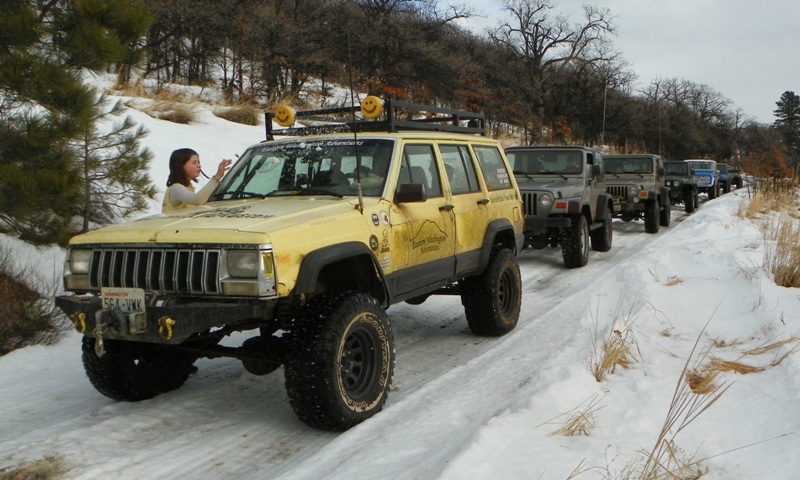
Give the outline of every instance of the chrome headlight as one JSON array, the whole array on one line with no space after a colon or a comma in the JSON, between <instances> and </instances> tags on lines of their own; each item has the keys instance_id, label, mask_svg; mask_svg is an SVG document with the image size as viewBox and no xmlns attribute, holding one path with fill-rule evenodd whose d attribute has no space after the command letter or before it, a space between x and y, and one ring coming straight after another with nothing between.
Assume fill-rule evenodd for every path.
<instances>
[{"instance_id":1,"label":"chrome headlight","mask_svg":"<svg viewBox=\"0 0 800 480\"><path fill-rule=\"evenodd\" d=\"M257 278L258 276L261 264L261 256L259 251L255 250L230 250L227 255L227 261L228 271L231 276L237 278Z\"/></svg>"},{"instance_id":2,"label":"chrome headlight","mask_svg":"<svg viewBox=\"0 0 800 480\"><path fill-rule=\"evenodd\" d=\"M628 191L629 197L633 197L637 196L638 190L639 189L635 186L630 186L628 189Z\"/></svg>"},{"instance_id":3,"label":"chrome headlight","mask_svg":"<svg viewBox=\"0 0 800 480\"><path fill-rule=\"evenodd\" d=\"M80 249L71 249L69 255L69 271L74 274L87 274L89 271L89 267L92 254L92 250Z\"/></svg>"},{"instance_id":4,"label":"chrome headlight","mask_svg":"<svg viewBox=\"0 0 800 480\"><path fill-rule=\"evenodd\" d=\"M546 194L541 194L538 199L538 202L540 206L544 207L548 207L552 205L553 199L552 195L548 194L550 193L544 193Z\"/></svg>"}]
</instances>

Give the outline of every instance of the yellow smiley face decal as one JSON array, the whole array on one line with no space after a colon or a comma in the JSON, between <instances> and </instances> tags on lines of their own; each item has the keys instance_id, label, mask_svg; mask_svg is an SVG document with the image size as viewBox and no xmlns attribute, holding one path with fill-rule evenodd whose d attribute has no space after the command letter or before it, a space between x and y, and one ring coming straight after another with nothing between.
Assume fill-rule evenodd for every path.
<instances>
[{"instance_id":1,"label":"yellow smiley face decal","mask_svg":"<svg viewBox=\"0 0 800 480\"><path fill-rule=\"evenodd\" d=\"M294 125L295 121L295 110L288 106L279 106L275 111L273 116L276 121L280 126L285 127L290 127Z\"/></svg>"},{"instance_id":2,"label":"yellow smiley face decal","mask_svg":"<svg viewBox=\"0 0 800 480\"><path fill-rule=\"evenodd\" d=\"M365 118L371 120L379 118L382 112L383 103L381 99L373 95L369 95L361 101L360 107L363 114Z\"/></svg>"}]
</instances>

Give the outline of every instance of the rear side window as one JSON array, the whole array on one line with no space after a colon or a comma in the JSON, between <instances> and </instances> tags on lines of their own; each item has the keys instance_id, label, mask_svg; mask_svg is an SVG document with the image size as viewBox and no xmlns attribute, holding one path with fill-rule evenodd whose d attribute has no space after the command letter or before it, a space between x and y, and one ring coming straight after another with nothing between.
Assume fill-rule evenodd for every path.
<instances>
[{"instance_id":1,"label":"rear side window","mask_svg":"<svg viewBox=\"0 0 800 480\"><path fill-rule=\"evenodd\" d=\"M473 146L477 159L482 171L488 190L499 190L513 188L510 179L510 175L503 160L499 149L492 146L481 145L479 146Z\"/></svg>"},{"instance_id":2,"label":"rear side window","mask_svg":"<svg viewBox=\"0 0 800 480\"><path fill-rule=\"evenodd\" d=\"M478 183L477 176L470 156L469 149L464 145L440 145L440 151L446 170L452 193L455 195L479 191L480 187Z\"/></svg>"}]
</instances>

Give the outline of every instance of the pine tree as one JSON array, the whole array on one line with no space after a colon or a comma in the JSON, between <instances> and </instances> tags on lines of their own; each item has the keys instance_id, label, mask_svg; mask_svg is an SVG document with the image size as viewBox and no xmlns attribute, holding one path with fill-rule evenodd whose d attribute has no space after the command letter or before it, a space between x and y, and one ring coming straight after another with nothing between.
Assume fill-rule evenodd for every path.
<instances>
[{"instance_id":1,"label":"pine tree","mask_svg":"<svg viewBox=\"0 0 800 480\"><path fill-rule=\"evenodd\" d=\"M108 109L107 95L101 95L97 101L98 113L91 124L83 133L79 141L73 143L71 147L75 154L80 168L83 197L77 216L82 219L81 232L86 232L93 226L110 224L118 218L126 218L145 211L149 208L147 199L153 199L157 191L148 174L149 166L154 154L147 148L141 148L140 141L148 132L144 127L136 125L129 115L120 121L113 120L124 112L124 106L119 100Z\"/></svg>"},{"instance_id":2,"label":"pine tree","mask_svg":"<svg viewBox=\"0 0 800 480\"><path fill-rule=\"evenodd\" d=\"M128 4L140 4L138 0L54 0L34 4L27 0L1 0L0 5L0 233L11 234L36 245L65 244L72 231L72 217L83 198L81 176L70 141L89 129L96 114L95 93L82 82L80 76L85 69L97 70L124 60L126 56L126 47L116 32L130 32L125 14Z\"/></svg>"},{"instance_id":3,"label":"pine tree","mask_svg":"<svg viewBox=\"0 0 800 480\"><path fill-rule=\"evenodd\" d=\"M774 110L774 114L777 118L773 125L781 132L785 145L790 152L793 158L792 163L797 166L800 155L800 97L791 91L787 91L782 94L780 99L776 104L778 108Z\"/></svg>"}]
</instances>

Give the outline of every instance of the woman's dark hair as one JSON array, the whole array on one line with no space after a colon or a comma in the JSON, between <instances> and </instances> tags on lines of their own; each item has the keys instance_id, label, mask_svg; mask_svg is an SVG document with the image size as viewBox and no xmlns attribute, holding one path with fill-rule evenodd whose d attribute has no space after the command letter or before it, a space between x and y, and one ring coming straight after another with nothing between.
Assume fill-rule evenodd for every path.
<instances>
[{"instance_id":1,"label":"woman's dark hair","mask_svg":"<svg viewBox=\"0 0 800 480\"><path fill-rule=\"evenodd\" d=\"M175 183L179 183L188 187L190 184L190 180L186 177L183 166L186 162L190 160L192 156L199 155L197 152L189 148L182 148L173 151L170 157L169 166L170 173L166 185L168 187Z\"/></svg>"}]
</instances>

